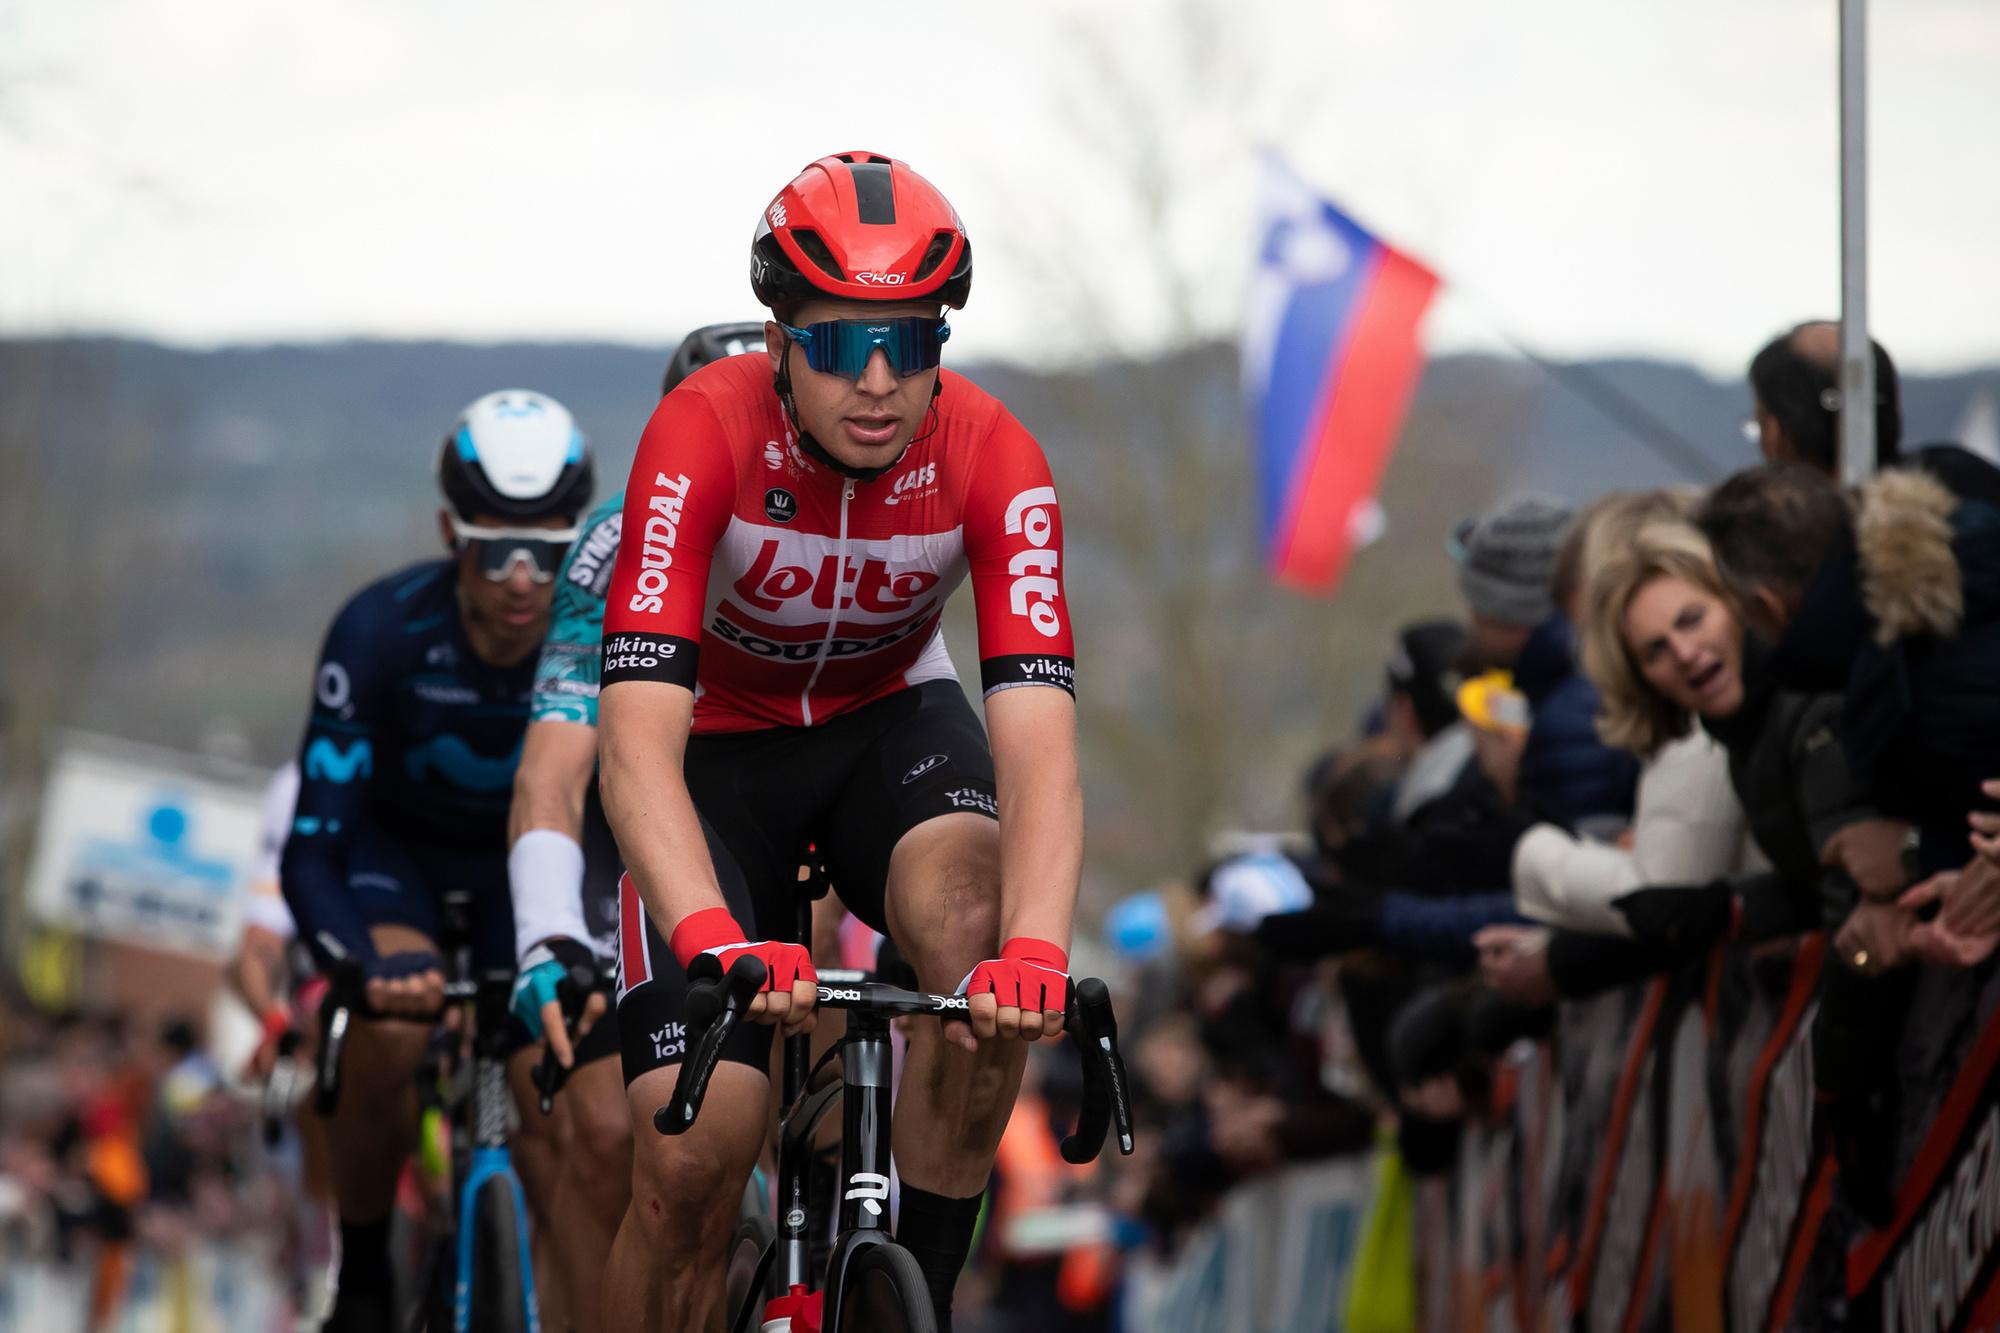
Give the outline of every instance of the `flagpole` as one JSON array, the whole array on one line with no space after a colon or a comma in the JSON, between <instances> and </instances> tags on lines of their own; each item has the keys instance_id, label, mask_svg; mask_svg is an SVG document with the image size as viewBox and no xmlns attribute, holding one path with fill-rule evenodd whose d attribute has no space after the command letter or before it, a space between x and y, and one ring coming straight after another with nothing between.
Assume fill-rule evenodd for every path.
<instances>
[{"instance_id":1,"label":"flagpole","mask_svg":"<svg viewBox=\"0 0 2000 1333\"><path fill-rule=\"evenodd\" d=\"M1875 460L1875 368L1867 321L1866 172L1866 0L1841 0L1839 58L1840 101L1842 302L1840 333L1840 396L1839 431L1842 481L1851 487L1865 482L1873 472Z\"/></svg>"}]
</instances>

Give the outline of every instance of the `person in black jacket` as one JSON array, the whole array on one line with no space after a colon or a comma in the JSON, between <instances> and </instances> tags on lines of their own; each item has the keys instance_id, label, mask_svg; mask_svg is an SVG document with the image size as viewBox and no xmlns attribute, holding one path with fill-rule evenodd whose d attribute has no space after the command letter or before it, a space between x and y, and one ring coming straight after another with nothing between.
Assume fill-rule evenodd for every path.
<instances>
[{"instance_id":1,"label":"person in black jacket","mask_svg":"<svg viewBox=\"0 0 2000 1333\"><path fill-rule=\"evenodd\" d=\"M1761 667L1775 688L1841 692L1840 737L1857 779L1879 793L1887 811L1916 829L1915 859L1921 875L1934 876L1904 907L1942 896L1939 922L1914 931L1914 940L1936 961L1975 961L1999 942L2000 868L1973 854L1967 831L1970 815L2000 808L1981 786L2000 766L2000 471L1965 450L1943 445L1918 451L1908 465L1881 473L1850 500L1820 474L1803 467L1763 467L1739 473L1715 491L1700 517L1721 567L1775 650ZM1850 867L1887 862L1887 834L1850 850Z\"/></svg>"},{"instance_id":2,"label":"person in black jacket","mask_svg":"<svg viewBox=\"0 0 2000 1333\"><path fill-rule=\"evenodd\" d=\"M1699 531L1683 523L1650 525L1595 573L1590 592L1584 661L1605 696L1604 733L1613 742L1648 749L1684 733L1696 720L1728 750L1731 781L1770 869L1709 885L1644 887L1615 901L1633 929L1630 942L1565 930L1554 932L1539 963L1561 996L1588 995L1694 958L1728 938L1753 943L1847 925L1861 901L1854 881L1827 849L1844 830L1879 814L1851 773L1834 729L1842 708L1838 695L1781 691L1765 664L1770 652L1744 626ZM1847 955L1823 974L1820 1012L1813 1033L1815 1088L1824 1108L1821 1127L1842 1155L1842 1191L1865 1216L1881 1218L1891 1205L1886 1150L1891 1138L1892 1069L1880 1054L1896 1042L1908 1002L1910 974L1884 968L1901 960ZM1479 937L1489 984L1519 999L1538 997L1520 984L1526 970L1512 947L1521 936L1498 928Z\"/></svg>"}]
</instances>

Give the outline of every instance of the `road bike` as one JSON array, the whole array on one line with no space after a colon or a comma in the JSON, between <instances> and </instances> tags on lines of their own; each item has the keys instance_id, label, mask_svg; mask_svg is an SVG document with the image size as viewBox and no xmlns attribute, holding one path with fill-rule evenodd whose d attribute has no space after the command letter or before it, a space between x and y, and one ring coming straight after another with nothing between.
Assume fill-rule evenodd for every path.
<instances>
[{"instance_id":1,"label":"road bike","mask_svg":"<svg viewBox=\"0 0 2000 1333\"><path fill-rule=\"evenodd\" d=\"M506 1067L511 970L474 971L469 923L470 892L452 891L444 894L440 942L446 980L443 1011L418 1017L374 1012L365 1003L365 975L353 962L338 962L322 1005L316 1100L318 1114L330 1117L339 1102L341 1054L352 1023L357 1017L426 1022L435 1026L431 1047L417 1079L427 1145L444 1142L440 1163L445 1183L426 1222L426 1241L415 1305L401 1325L409 1333L540 1333L525 1201L508 1146L511 1106ZM440 1021L455 1008L462 1018L456 1026Z\"/></svg>"}]
</instances>

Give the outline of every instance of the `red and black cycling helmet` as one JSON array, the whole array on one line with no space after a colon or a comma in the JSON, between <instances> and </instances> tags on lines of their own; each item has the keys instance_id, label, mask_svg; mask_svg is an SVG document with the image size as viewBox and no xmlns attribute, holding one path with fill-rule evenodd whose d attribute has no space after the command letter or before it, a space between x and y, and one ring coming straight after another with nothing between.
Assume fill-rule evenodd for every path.
<instances>
[{"instance_id":1,"label":"red and black cycling helmet","mask_svg":"<svg viewBox=\"0 0 2000 1333\"><path fill-rule=\"evenodd\" d=\"M823 296L869 301L934 299L951 308L963 308L969 294L972 272L971 246L956 212L941 193L906 163L876 153L852 152L826 156L810 164L773 199L761 216L752 247L751 278L756 300L773 310Z\"/></svg>"}]
</instances>

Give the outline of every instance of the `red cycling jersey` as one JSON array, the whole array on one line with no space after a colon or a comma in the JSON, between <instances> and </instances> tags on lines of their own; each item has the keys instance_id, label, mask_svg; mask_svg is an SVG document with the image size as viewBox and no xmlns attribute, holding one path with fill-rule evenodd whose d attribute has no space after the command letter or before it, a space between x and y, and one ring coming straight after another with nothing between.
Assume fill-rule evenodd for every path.
<instances>
[{"instance_id":1,"label":"red cycling jersey","mask_svg":"<svg viewBox=\"0 0 2000 1333\"><path fill-rule=\"evenodd\" d=\"M803 454L776 394L768 358L748 353L716 362L691 376L660 402L642 437L626 491L619 554L605 612L602 686L636 678L682 684L696 693L693 729L697 734L813 725L922 681L956 677L940 631L942 606L969 570L974 588L984 692L1022 685L1053 685L1073 692L1073 638L1063 591L1061 514L1045 458L1036 442L999 402L960 376L943 370L933 418L893 471L866 483L844 478Z\"/></svg>"}]
</instances>

